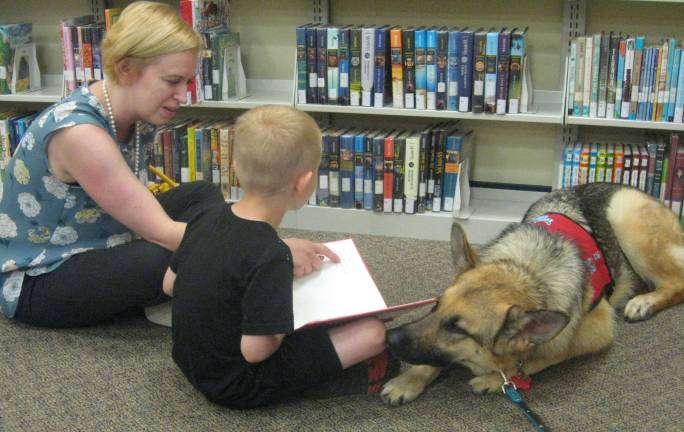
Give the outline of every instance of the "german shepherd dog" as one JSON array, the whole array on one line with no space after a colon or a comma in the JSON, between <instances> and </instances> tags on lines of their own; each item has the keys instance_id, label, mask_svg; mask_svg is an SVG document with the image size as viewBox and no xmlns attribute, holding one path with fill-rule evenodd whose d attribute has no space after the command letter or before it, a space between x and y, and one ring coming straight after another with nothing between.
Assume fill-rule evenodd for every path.
<instances>
[{"instance_id":1,"label":"german shepherd dog","mask_svg":"<svg viewBox=\"0 0 684 432\"><path fill-rule=\"evenodd\" d=\"M631 322L649 319L655 312L684 301L684 240L679 220L672 211L650 196L633 188L616 185L596 183L547 193L530 207L520 223L511 224L496 238L477 253L469 244L461 227L456 223L452 226L451 247L456 273L454 284L443 292L433 310L423 318L388 331L387 342L391 352L402 360L412 364L410 368L384 385L381 395L386 404L398 405L412 401L437 377L443 367L456 363L469 368L475 376L468 382L476 393L499 391L506 377L530 375L570 358L599 351L611 344L614 334L614 307L624 306L624 319ZM603 260L614 282L614 289L610 295L595 297L592 285L592 264L583 258L577 242L561 233L549 231L542 225L548 214L563 214L590 233L603 254ZM649 292L631 297L641 288L651 288Z\"/></svg>"}]
</instances>

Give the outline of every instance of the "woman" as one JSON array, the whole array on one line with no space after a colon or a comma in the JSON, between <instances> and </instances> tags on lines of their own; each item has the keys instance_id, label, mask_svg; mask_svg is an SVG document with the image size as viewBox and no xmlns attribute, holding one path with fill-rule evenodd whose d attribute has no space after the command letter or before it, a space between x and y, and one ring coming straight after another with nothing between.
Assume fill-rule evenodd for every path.
<instances>
[{"instance_id":1,"label":"woman","mask_svg":"<svg viewBox=\"0 0 684 432\"><path fill-rule=\"evenodd\" d=\"M170 254L180 243L188 220L202 204L223 198L214 186L201 182L182 185L156 199L137 178L145 169L141 161L140 135L152 127L166 124L186 100L186 86L195 74L202 38L180 19L176 11L167 5L151 2L136 2L127 7L102 43L105 80L83 87L41 113L28 129L6 170L0 202L0 310L6 316L29 324L53 327L83 326L106 320L126 310L158 304L168 298L162 293L162 280ZM320 266L320 254L339 259L323 245L290 238L287 245L292 249L296 276L306 274Z\"/></svg>"}]
</instances>

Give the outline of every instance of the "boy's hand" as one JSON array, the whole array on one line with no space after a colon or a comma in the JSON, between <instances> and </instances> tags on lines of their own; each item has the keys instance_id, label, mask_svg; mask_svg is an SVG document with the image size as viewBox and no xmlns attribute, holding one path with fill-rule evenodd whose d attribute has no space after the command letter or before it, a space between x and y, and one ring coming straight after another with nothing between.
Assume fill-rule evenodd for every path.
<instances>
[{"instance_id":1,"label":"boy's hand","mask_svg":"<svg viewBox=\"0 0 684 432\"><path fill-rule=\"evenodd\" d=\"M294 273L294 277L300 277L320 268L325 256L335 263L339 263L340 259L335 253L326 246L320 243L313 242L303 239L289 238L283 240L290 249L293 257Z\"/></svg>"}]
</instances>

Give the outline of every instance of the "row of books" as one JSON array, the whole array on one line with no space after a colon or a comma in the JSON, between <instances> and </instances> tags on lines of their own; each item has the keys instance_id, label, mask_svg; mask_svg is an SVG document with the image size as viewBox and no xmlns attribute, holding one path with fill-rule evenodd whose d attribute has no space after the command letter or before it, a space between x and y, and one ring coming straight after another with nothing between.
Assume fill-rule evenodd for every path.
<instances>
[{"instance_id":1,"label":"row of books","mask_svg":"<svg viewBox=\"0 0 684 432\"><path fill-rule=\"evenodd\" d=\"M597 143L585 143L579 142L565 146L562 168L562 187L570 187L576 185L597 182L617 183L635 187L661 200L680 216L682 208L682 199L684 195L684 148L679 146L679 135L675 133L668 136L649 135L643 144Z\"/></svg>"},{"instance_id":2,"label":"row of books","mask_svg":"<svg viewBox=\"0 0 684 432\"><path fill-rule=\"evenodd\" d=\"M571 42L568 64L568 85L567 89L568 111L570 115L586 117L607 118L682 123L684 110L684 56L681 55L684 44L675 38L668 38L652 46L646 46L646 36L626 37L614 32L602 32L591 35L574 38Z\"/></svg>"},{"instance_id":3,"label":"row of books","mask_svg":"<svg viewBox=\"0 0 684 432\"><path fill-rule=\"evenodd\" d=\"M230 31L229 27L230 5L229 0L180 0L179 9L181 17L203 36L204 45L201 54L201 59L195 79L188 84L188 103L196 103L202 101L218 101L244 98L247 94L246 79L241 58L239 33Z\"/></svg>"},{"instance_id":4,"label":"row of books","mask_svg":"<svg viewBox=\"0 0 684 432\"><path fill-rule=\"evenodd\" d=\"M63 73L64 79L63 96L67 95L90 81L103 79L102 60L100 45L105 35L105 24L101 22L95 22L95 15L76 16L60 20L60 30L63 58Z\"/></svg>"},{"instance_id":5,"label":"row of books","mask_svg":"<svg viewBox=\"0 0 684 432\"><path fill-rule=\"evenodd\" d=\"M10 159L21 140L28 127L38 114L35 112L0 111L0 179L4 174L4 172Z\"/></svg>"},{"instance_id":6,"label":"row of books","mask_svg":"<svg viewBox=\"0 0 684 432\"><path fill-rule=\"evenodd\" d=\"M469 199L468 174L472 152L471 133L460 130L454 122L431 126L421 131L390 131L330 128L324 130L321 146L322 152L317 189L309 201L310 205L363 209L379 212L416 213L447 211L457 214L467 209ZM241 199L241 188L232 168L232 125L230 121L185 119L158 129L153 140L145 145L146 161L180 184L202 179L219 185L226 199ZM150 173L147 181L155 181L154 175Z\"/></svg>"},{"instance_id":7,"label":"row of books","mask_svg":"<svg viewBox=\"0 0 684 432\"><path fill-rule=\"evenodd\" d=\"M15 24L0 24L0 94L7 94L39 89L41 85L41 77L36 54L36 46L33 40L32 23L17 23Z\"/></svg>"},{"instance_id":8,"label":"row of books","mask_svg":"<svg viewBox=\"0 0 684 432\"><path fill-rule=\"evenodd\" d=\"M469 201L468 169L472 153L472 132L459 129L455 123L442 123L418 131L386 130L371 130L330 128L323 131L322 153L317 190L310 200L312 205L368 210L376 212L397 213L454 212L457 216L460 211L466 209Z\"/></svg>"},{"instance_id":9,"label":"row of books","mask_svg":"<svg viewBox=\"0 0 684 432\"><path fill-rule=\"evenodd\" d=\"M531 105L533 94L526 53L526 28L480 29L435 27L366 26L356 25L339 26L307 24L296 28L297 60L297 101L301 104L324 104L437 110L500 114L526 112Z\"/></svg>"}]
</instances>

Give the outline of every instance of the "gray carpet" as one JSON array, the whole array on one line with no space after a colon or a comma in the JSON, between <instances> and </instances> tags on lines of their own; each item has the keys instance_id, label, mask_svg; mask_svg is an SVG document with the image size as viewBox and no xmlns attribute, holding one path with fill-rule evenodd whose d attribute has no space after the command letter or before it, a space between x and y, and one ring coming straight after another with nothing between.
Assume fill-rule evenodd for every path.
<instances>
[{"instance_id":1,"label":"gray carpet","mask_svg":"<svg viewBox=\"0 0 684 432\"><path fill-rule=\"evenodd\" d=\"M170 359L170 330L148 323L139 313L96 327L72 330L53 330L33 328L0 319L0 431L389 431L523 431L532 429L520 413L500 394L481 396L471 393L467 384L470 375L462 369L452 370L431 386L425 394L411 404L397 408L386 407L376 396L348 396L316 401L302 400L246 412L228 410L209 403L189 385ZM538 374L533 389L524 395L529 405L556 431L684 431L684 305L663 312L647 322L635 324L618 323L615 344L604 353L568 362ZM437 294L450 283L452 273L447 243L371 236L354 236L388 304L414 300ZM326 241L347 237L343 234L283 230L283 234Z\"/></svg>"}]
</instances>

